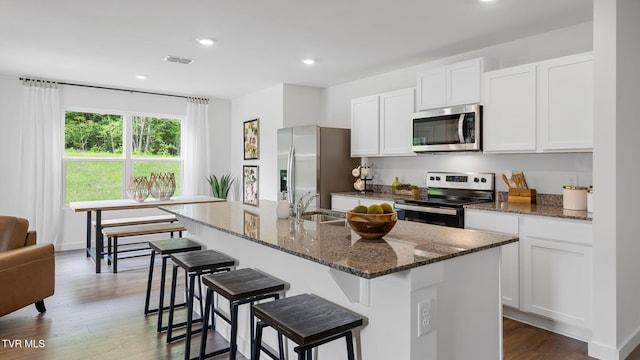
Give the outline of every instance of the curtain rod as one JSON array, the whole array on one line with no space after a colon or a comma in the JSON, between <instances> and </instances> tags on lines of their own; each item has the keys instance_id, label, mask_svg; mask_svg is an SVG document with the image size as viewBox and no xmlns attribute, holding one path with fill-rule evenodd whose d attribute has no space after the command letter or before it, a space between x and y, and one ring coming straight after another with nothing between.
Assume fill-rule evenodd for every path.
<instances>
[{"instance_id":1,"label":"curtain rod","mask_svg":"<svg viewBox=\"0 0 640 360\"><path fill-rule=\"evenodd\" d=\"M101 86L80 84L70 83L65 82L51 81L61 85L65 85L83 87L99 89L119 91L134 93L138 93L145 94L165 96L181 98L188 99L192 98L199 99L209 100L210 99L196 97L192 97L181 95L168 94L162 93L143 91L109 87ZM49 81L47 80L42 80L27 78L20 77L19 80L38 81Z\"/></svg>"}]
</instances>

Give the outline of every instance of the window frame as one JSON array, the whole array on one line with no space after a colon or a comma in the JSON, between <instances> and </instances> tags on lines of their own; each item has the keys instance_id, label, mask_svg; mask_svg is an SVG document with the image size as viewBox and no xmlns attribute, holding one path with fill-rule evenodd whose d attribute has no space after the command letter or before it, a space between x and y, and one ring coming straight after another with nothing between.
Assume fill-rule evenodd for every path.
<instances>
[{"instance_id":1,"label":"window frame","mask_svg":"<svg viewBox=\"0 0 640 360\"><path fill-rule=\"evenodd\" d=\"M95 162L120 162L122 171L121 198L126 199L127 197L126 192L128 181L133 175L134 171L134 167L136 163L155 162L179 163L179 172L180 193L182 190L182 185L184 182L184 158L182 153L182 149L180 149L180 156L175 158L133 157L132 136L133 129L132 126L134 116L173 119L180 121L180 148L184 144L184 128L185 116L183 115L135 111L125 111L109 109L90 108L70 106L63 108L62 118L64 119L62 138L62 174L63 178L62 185L62 195L64 205L68 206L67 197L67 176L66 171L68 162L80 161ZM111 157L88 157L65 156L66 115L67 112L110 114L122 116L123 124L123 134L122 155Z\"/></svg>"}]
</instances>

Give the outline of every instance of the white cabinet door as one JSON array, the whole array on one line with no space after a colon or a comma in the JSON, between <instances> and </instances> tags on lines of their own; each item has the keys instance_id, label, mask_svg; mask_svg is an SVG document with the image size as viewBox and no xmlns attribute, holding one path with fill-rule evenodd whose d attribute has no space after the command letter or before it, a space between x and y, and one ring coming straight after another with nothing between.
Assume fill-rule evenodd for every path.
<instances>
[{"instance_id":1,"label":"white cabinet door","mask_svg":"<svg viewBox=\"0 0 640 360\"><path fill-rule=\"evenodd\" d=\"M417 94L416 98L417 102L416 106L418 110L424 110L442 107L446 106L446 85L447 73L445 67L441 67L433 69L418 72L417 77Z\"/></svg>"},{"instance_id":2,"label":"white cabinet door","mask_svg":"<svg viewBox=\"0 0 640 360\"><path fill-rule=\"evenodd\" d=\"M591 273L592 269L591 224L585 222L569 221L524 217L521 223L521 234L520 238L522 269L521 287L522 293L521 310L543 316L567 324L589 329L591 321L592 278Z\"/></svg>"},{"instance_id":3,"label":"white cabinet door","mask_svg":"<svg viewBox=\"0 0 640 360\"><path fill-rule=\"evenodd\" d=\"M480 102L481 96L481 81L482 59L475 59L458 63L447 66L446 73L447 78L446 85L446 94L447 106L467 104Z\"/></svg>"},{"instance_id":4,"label":"white cabinet door","mask_svg":"<svg viewBox=\"0 0 640 360\"><path fill-rule=\"evenodd\" d=\"M484 74L483 85L483 148L485 152L536 152L536 68L535 63L487 72Z\"/></svg>"},{"instance_id":5,"label":"white cabinet door","mask_svg":"<svg viewBox=\"0 0 640 360\"><path fill-rule=\"evenodd\" d=\"M379 95L365 97L351 100L351 156L374 156L379 154Z\"/></svg>"},{"instance_id":6,"label":"white cabinet door","mask_svg":"<svg viewBox=\"0 0 640 360\"><path fill-rule=\"evenodd\" d=\"M518 242L501 246L501 288L502 304L515 308L519 308L519 245ZM518 216L514 214L504 214L486 211L470 209L465 209L465 229L472 229L499 232L513 234L518 234Z\"/></svg>"},{"instance_id":7,"label":"white cabinet door","mask_svg":"<svg viewBox=\"0 0 640 360\"><path fill-rule=\"evenodd\" d=\"M359 202L358 198L348 196L332 195L331 200L331 209L335 211L347 211L352 209L359 205Z\"/></svg>"},{"instance_id":8,"label":"white cabinet door","mask_svg":"<svg viewBox=\"0 0 640 360\"><path fill-rule=\"evenodd\" d=\"M483 64L482 58L478 58L432 69L421 71L417 74L416 106L417 110L425 110L450 106L480 102L481 96L481 79Z\"/></svg>"},{"instance_id":9,"label":"white cabinet door","mask_svg":"<svg viewBox=\"0 0 640 360\"><path fill-rule=\"evenodd\" d=\"M380 151L381 155L416 155L412 151L412 115L414 111L415 88L409 88L380 94Z\"/></svg>"},{"instance_id":10,"label":"white cabinet door","mask_svg":"<svg viewBox=\"0 0 640 360\"><path fill-rule=\"evenodd\" d=\"M538 63L538 117L541 146L541 151L593 151L593 53L587 53L560 58Z\"/></svg>"}]
</instances>

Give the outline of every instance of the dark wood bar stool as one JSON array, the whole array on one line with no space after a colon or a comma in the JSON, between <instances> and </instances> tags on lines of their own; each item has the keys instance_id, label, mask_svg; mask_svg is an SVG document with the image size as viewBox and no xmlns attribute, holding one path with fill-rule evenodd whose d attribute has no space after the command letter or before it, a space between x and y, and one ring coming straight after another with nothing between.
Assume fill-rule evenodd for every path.
<instances>
[{"instance_id":1,"label":"dark wood bar stool","mask_svg":"<svg viewBox=\"0 0 640 360\"><path fill-rule=\"evenodd\" d=\"M207 288L202 336L199 359L204 359L228 352L230 353L229 360L235 360L237 352L238 313L239 305L250 304L251 341L253 350L254 332L254 325L253 304L258 301L272 298L277 300L286 286L285 282L259 270L250 268L245 268L229 272L207 275L202 277L202 281ZM213 319L217 315L231 325L231 334L229 347L211 352L206 354L206 345L209 316ZM228 300L230 304L230 312L231 320L218 310L213 302L214 292ZM278 334L279 350L282 355L284 349L282 334ZM273 356L273 351L261 346L264 351ZM213 322L212 330L215 330L215 322Z\"/></svg>"},{"instance_id":2,"label":"dark wood bar stool","mask_svg":"<svg viewBox=\"0 0 640 360\"><path fill-rule=\"evenodd\" d=\"M201 250L202 246L198 243L188 238L171 238L171 239L148 241L151 252L150 263L147 286L144 313L146 315L158 312L157 332L165 331L167 327L162 325L162 319L163 311L170 307L164 307L164 296L166 277L166 271L167 261L171 254ZM162 258L162 268L160 284L159 303L158 307L154 309L150 309L150 301L151 289L153 278L155 259L156 254L160 254ZM186 302L175 306L185 306Z\"/></svg>"},{"instance_id":3,"label":"dark wood bar stool","mask_svg":"<svg viewBox=\"0 0 640 360\"><path fill-rule=\"evenodd\" d=\"M348 360L354 360L354 353L352 335L352 331L363 324L363 317L315 295L309 294L302 294L291 297L253 306L255 316L260 320L257 326L252 359L259 360L260 356L260 350L263 328L270 326L287 337L298 345L294 350L298 355L298 360L312 360L312 348L343 337L346 339Z\"/></svg>"},{"instance_id":4,"label":"dark wood bar stool","mask_svg":"<svg viewBox=\"0 0 640 360\"><path fill-rule=\"evenodd\" d=\"M203 318L193 320L193 304L195 296L195 282L196 278L200 279L202 275L231 270L235 267L237 261L225 254L211 250L202 250L169 255L174 264L172 273L171 296L169 311L169 322L167 328L167 343L184 338L186 339L185 348L185 356L188 360L192 334L200 332L200 329L192 330L193 323L201 322ZM178 268L182 268L186 272L188 279L187 290L188 288L187 303L187 319L184 323L174 324L175 298ZM185 333L173 337L173 329L182 326L186 326ZM200 290L199 297L201 308L200 314L202 314L202 294Z\"/></svg>"}]
</instances>

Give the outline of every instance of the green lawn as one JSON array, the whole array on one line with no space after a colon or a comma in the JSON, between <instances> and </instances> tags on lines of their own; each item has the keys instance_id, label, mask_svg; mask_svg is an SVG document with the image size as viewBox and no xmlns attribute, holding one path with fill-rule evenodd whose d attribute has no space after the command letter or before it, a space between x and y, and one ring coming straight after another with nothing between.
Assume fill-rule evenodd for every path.
<instances>
[{"instance_id":1,"label":"green lawn","mask_svg":"<svg viewBox=\"0 0 640 360\"><path fill-rule=\"evenodd\" d=\"M66 203L73 201L98 200L111 199L119 199L127 196L123 193L122 174L122 162L92 161L67 161L66 166ZM176 191L174 196L179 195L180 185L181 181L180 176L180 163L176 162L155 162L134 162L134 174L137 176L149 176L151 172L174 172L176 175ZM64 154L68 157L113 157L114 154L101 154L89 152L79 152L66 150ZM147 158L154 158L150 156Z\"/></svg>"}]
</instances>

